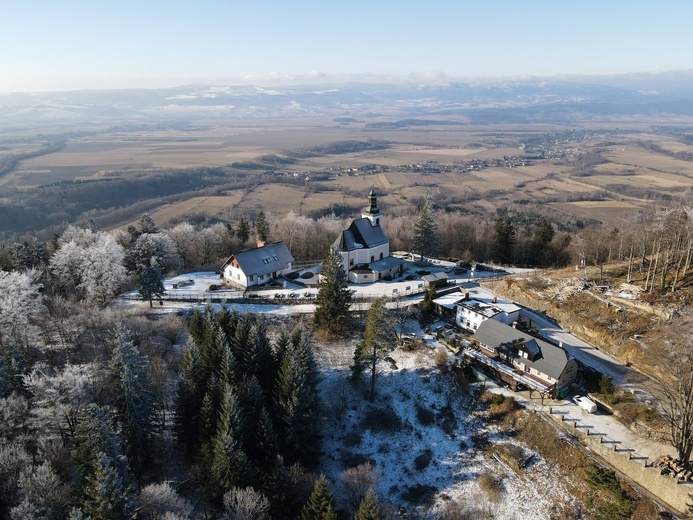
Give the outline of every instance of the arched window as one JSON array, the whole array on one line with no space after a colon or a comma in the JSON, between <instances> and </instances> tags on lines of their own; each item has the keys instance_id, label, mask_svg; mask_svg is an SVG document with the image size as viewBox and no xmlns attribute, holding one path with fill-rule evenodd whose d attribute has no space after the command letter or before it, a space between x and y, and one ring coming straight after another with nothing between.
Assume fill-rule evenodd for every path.
<instances>
[{"instance_id":1,"label":"arched window","mask_svg":"<svg viewBox=\"0 0 693 520\"><path fill-rule=\"evenodd\" d=\"M383 259L383 254L381 251L380 255L380 259Z\"/></svg>"},{"instance_id":2,"label":"arched window","mask_svg":"<svg viewBox=\"0 0 693 520\"><path fill-rule=\"evenodd\" d=\"M379 224L379 218L376 218L376 222L375 223L377 227Z\"/></svg>"},{"instance_id":3,"label":"arched window","mask_svg":"<svg viewBox=\"0 0 693 520\"><path fill-rule=\"evenodd\" d=\"M350 264L348 265L353 266L354 264L354 260L352 257L350 260Z\"/></svg>"}]
</instances>

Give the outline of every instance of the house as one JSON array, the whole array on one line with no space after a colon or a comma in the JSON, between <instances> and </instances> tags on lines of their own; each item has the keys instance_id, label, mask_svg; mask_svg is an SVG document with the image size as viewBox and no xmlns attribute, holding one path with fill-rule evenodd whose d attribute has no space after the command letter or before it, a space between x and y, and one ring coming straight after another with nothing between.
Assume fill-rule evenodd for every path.
<instances>
[{"instance_id":1,"label":"house","mask_svg":"<svg viewBox=\"0 0 693 520\"><path fill-rule=\"evenodd\" d=\"M404 267L404 261L390 256L389 240L384 233L382 227L383 215L377 204L377 195L373 189L369 194L369 206L364 208L360 219L353 220L349 227L342 231L331 247L338 252L342 260L343 267L348 276L349 281L356 283L364 283L375 282L389 276L392 277L402 272Z\"/></svg>"},{"instance_id":2,"label":"house","mask_svg":"<svg viewBox=\"0 0 693 520\"><path fill-rule=\"evenodd\" d=\"M483 321L491 319L510 325L519 320L520 307L511 303L500 301L495 297L489 298L480 295L470 298L469 292L462 295L458 292L441 295L433 301L436 313L448 322L453 323L459 327L470 331L475 332Z\"/></svg>"},{"instance_id":3,"label":"house","mask_svg":"<svg viewBox=\"0 0 693 520\"><path fill-rule=\"evenodd\" d=\"M478 329L482 322L491 319L509 325L518 321L519 317L520 307L514 304L505 302L499 302L495 297L490 302L480 298L469 298L468 293L464 299L459 300L456 304L456 312L455 321L458 326L474 332Z\"/></svg>"},{"instance_id":4,"label":"house","mask_svg":"<svg viewBox=\"0 0 693 520\"><path fill-rule=\"evenodd\" d=\"M261 285L271 280L292 272L292 263L294 259L284 242L278 242L264 245L260 243L258 247L237 253L230 257L221 267L221 275L226 284L244 289L251 286Z\"/></svg>"},{"instance_id":5,"label":"house","mask_svg":"<svg viewBox=\"0 0 693 520\"><path fill-rule=\"evenodd\" d=\"M578 362L561 347L519 331L515 328L495 320L484 320L472 338L479 347L477 351L467 351L465 354L490 368L504 379L509 376L516 384L522 384L543 394L551 394L554 398L565 395L570 385L577 377Z\"/></svg>"}]
</instances>

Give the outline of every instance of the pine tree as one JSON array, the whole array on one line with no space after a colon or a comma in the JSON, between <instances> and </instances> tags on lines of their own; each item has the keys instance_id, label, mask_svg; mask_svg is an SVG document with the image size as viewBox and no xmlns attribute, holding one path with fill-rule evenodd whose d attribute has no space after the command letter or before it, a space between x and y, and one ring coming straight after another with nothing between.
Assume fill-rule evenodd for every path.
<instances>
[{"instance_id":1,"label":"pine tree","mask_svg":"<svg viewBox=\"0 0 693 520\"><path fill-rule=\"evenodd\" d=\"M165 290L163 282L164 271L162 266L156 262L148 265L143 263L137 265L137 270L138 280L140 287L138 291L139 296L144 300L148 300L152 309L153 306L152 299L159 298L165 294Z\"/></svg>"},{"instance_id":2,"label":"pine tree","mask_svg":"<svg viewBox=\"0 0 693 520\"><path fill-rule=\"evenodd\" d=\"M512 262L515 243L516 241L516 233L510 217L506 216L499 216L496 220L494 226L494 235L491 247L491 252L493 260L502 264L508 264Z\"/></svg>"},{"instance_id":3,"label":"pine tree","mask_svg":"<svg viewBox=\"0 0 693 520\"><path fill-rule=\"evenodd\" d=\"M129 336L129 332L120 325L114 330L112 340L112 352L110 366L111 387L117 417L121 427L121 434L124 444L124 450L135 471L135 475L138 475L146 460L147 455L147 444L153 433L153 418L155 410L155 403L152 391L152 385L147 374L148 361L135 346Z\"/></svg>"},{"instance_id":4,"label":"pine tree","mask_svg":"<svg viewBox=\"0 0 693 520\"><path fill-rule=\"evenodd\" d=\"M318 480L317 480L309 497L301 512L301 520L336 520L336 514L334 510L335 506L333 497L330 491L329 485L325 477L322 474Z\"/></svg>"},{"instance_id":5,"label":"pine tree","mask_svg":"<svg viewBox=\"0 0 693 520\"><path fill-rule=\"evenodd\" d=\"M555 232L550 222L546 218L542 218L540 222L539 226L536 232L535 236L540 245L545 246L549 244L554 238Z\"/></svg>"},{"instance_id":6,"label":"pine tree","mask_svg":"<svg viewBox=\"0 0 693 520\"><path fill-rule=\"evenodd\" d=\"M255 223L255 230L259 241L265 242L268 240L269 232L269 224L266 217L264 211L260 211L257 216Z\"/></svg>"},{"instance_id":7,"label":"pine tree","mask_svg":"<svg viewBox=\"0 0 693 520\"><path fill-rule=\"evenodd\" d=\"M317 460L320 447L317 431L319 408L319 403L317 399L317 373L311 351L306 352L306 343L300 342L296 345L292 344L286 352L281 362L273 394L274 407L280 426L282 451L290 462L300 462L305 465L313 465Z\"/></svg>"},{"instance_id":8,"label":"pine tree","mask_svg":"<svg viewBox=\"0 0 693 520\"><path fill-rule=\"evenodd\" d=\"M331 250L323 262L318 285L319 289L316 300L316 307L313 322L315 328L326 332L329 336L337 336L345 334L348 330L349 318L349 311L352 295L347 285L347 276L342 264L341 257L337 251Z\"/></svg>"},{"instance_id":9,"label":"pine tree","mask_svg":"<svg viewBox=\"0 0 693 520\"><path fill-rule=\"evenodd\" d=\"M436 216L434 210L431 191L429 189L414 224L414 232L412 246L414 252L419 254L421 261L427 256L433 256L438 252L439 246L439 238L437 228Z\"/></svg>"},{"instance_id":10,"label":"pine tree","mask_svg":"<svg viewBox=\"0 0 693 520\"><path fill-rule=\"evenodd\" d=\"M355 514L352 520L380 520L381 516L379 510L377 499L372 490L369 490L367 494L363 497Z\"/></svg>"},{"instance_id":11,"label":"pine tree","mask_svg":"<svg viewBox=\"0 0 693 520\"><path fill-rule=\"evenodd\" d=\"M353 378L358 379L362 373L366 368L370 367L371 371L371 381L370 402L374 401L375 393L376 368L378 359L382 357L391 349L392 343L392 334L387 321L387 312L384 297L382 297L373 302L366 317L366 327L362 341L358 345L355 350L354 357L354 363L352 367Z\"/></svg>"},{"instance_id":12,"label":"pine tree","mask_svg":"<svg viewBox=\"0 0 693 520\"><path fill-rule=\"evenodd\" d=\"M148 234L159 233L160 230L149 213L144 213L140 218L138 222L139 230L139 234Z\"/></svg>"},{"instance_id":13,"label":"pine tree","mask_svg":"<svg viewBox=\"0 0 693 520\"><path fill-rule=\"evenodd\" d=\"M104 453L100 451L95 467L95 472L89 480L85 490L86 498L82 506L84 513L94 520L125 520L130 518L131 506L131 498L129 492L112 460Z\"/></svg>"},{"instance_id":14,"label":"pine tree","mask_svg":"<svg viewBox=\"0 0 693 520\"><path fill-rule=\"evenodd\" d=\"M241 218L236 229L236 235L240 241L243 246L248 240L250 236L250 226L248 222L242 217Z\"/></svg>"}]
</instances>

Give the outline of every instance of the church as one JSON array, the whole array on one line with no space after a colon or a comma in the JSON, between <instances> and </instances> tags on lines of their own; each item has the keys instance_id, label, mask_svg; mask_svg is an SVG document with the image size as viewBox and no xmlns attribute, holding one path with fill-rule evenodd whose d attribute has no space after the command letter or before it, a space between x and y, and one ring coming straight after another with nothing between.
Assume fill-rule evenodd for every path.
<instances>
[{"instance_id":1,"label":"church","mask_svg":"<svg viewBox=\"0 0 693 520\"><path fill-rule=\"evenodd\" d=\"M369 205L363 209L360 219L353 220L350 226L343 231L331 247L341 255L343 266L350 282L357 283L372 283L387 277L393 277L402 272L404 268L404 261L390 256L389 241L382 229L383 215L378 207L376 191L371 190L369 196Z\"/></svg>"}]
</instances>

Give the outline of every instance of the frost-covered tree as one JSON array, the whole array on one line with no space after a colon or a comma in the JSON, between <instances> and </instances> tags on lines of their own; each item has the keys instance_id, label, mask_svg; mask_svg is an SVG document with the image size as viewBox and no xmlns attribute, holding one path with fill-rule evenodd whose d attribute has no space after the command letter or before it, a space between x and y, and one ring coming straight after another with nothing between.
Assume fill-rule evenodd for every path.
<instances>
[{"instance_id":1,"label":"frost-covered tree","mask_svg":"<svg viewBox=\"0 0 693 520\"><path fill-rule=\"evenodd\" d=\"M61 370L55 370L43 364L37 364L31 372L23 378L24 385L32 396L32 405L28 420L31 426L37 431L42 432L43 436L49 438L53 437L61 439L63 444L67 445L72 436L80 414L80 407L90 402L94 393L94 368L89 365L76 365L68 364Z\"/></svg>"},{"instance_id":2,"label":"frost-covered tree","mask_svg":"<svg viewBox=\"0 0 693 520\"><path fill-rule=\"evenodd\" d=\"M224 496L224 505L225 509L224 520L267 520L270 516L270 502L263 494L250 487L243 488L237 487L228 491Z\"/></svg>"},{"instance_id":3,"label":"frost-covered tree","mask_svg":"<svg viewBox=\"0 0 693 520\"><path fill-rule=\"evenodd\" d=\"M142 488L138 498L138 510L142 518L149 518L157 520L162 520L168 513L178 515L173 518L190 518L194 509L193 505L186 499L178 494L168 482L152 484L148 485Z\"/></svg>"},{"instance_id":4,"label":"frost-covered tree","mask_svg":"<svg viewBox=\"0 0 693 520\"><path fill-rule=\"evenodd\" d=\"M436 215L434 210L431 191L429 189L414 224L414 232L412 242L412 248L414 252L419 254L421 261L427 256L433 256L438 252L439 244L439 239L436 220Z\"/></svg>"},{"instance_id":5,"label":"frost-covered tree","mask_svg":"<svg viewBox=\"0 0 693 520\"><path fill-rule=\"evenodd\" d=\"M0 271L0 341L13 340L22 343L26 342L32 321L40 315L45 309L39 285L33 282L32 277L26 273Z\"/></svg>"},{"instance_id":6,"label":"frost-covered tree","mask_svg":"<svg viewBox=\"0 0 693 520\"><path fill-rule=\"evenodd\" d=\"M19 502L17 495L19 487L19 478L23 470L31 465L31 457L20 442L0 442L0 517L6 517L9 509Z\"/></svg>"},{"instance_id":7,"label":"frost-covered tree","mask_svg":"<svg viewBox=\"0 0 693 520\"><path fill-rule=\"evenodd\" d=\"M113 402L120 427L124 446L124 450L131 463L136 475L138 475L147 458L147 444L153 433L153 418L155 410L155 404L152 392L152 385L147 373L148 361L139 351L130 337L130 333L120 325L113 331L112 342L112 354L109 368L110 388L113 395Z\"/></svg>"},{"instance_id":8,"label":"frost-covered tree","mask_svg":"<svg viewBox=\"0 0 693 520\"><path fill-rule=\"evenodd\" d=\"M22 471L19 480L19 494L22 498L21 502L11 510L10 517L14 520L32 520L36 519L47 520L62 520L65 516L71 499L69 487L61 481L59 477L47 461L37 466L29 466Z\"/></svg>"},{"instance_id":9,"label":"frost-covered tree","mask_svg":"<svg viewBox=\"0 0 693 520\"><path fill-rule=\"evenodd\" d=\"M172 239L166 233L144 233L137 238L128 255L128 264L130 268L136 275L140 288L139 293L142 299L149 300L151 308L153 299L164 295L163 277L170 270L180 265L180 258L176 251L176 247Z\"/></svg>"},{"instance_id":10,"label":"frost-covered tree","mask_svg":"<svg viewBox=\"0 0 693 520\"><path fill-rule=\"evenodd\" d=\"M94 472L89 478L84 490L85 498L81 509L93 520L126 520L131 518L132 500L131 494L113 460L105 453L99 451L94 466Z\"/></svg>"},{"instance_id":11,"label":"frost-covered tree","mask_svg":"<svg viewBox=\"0 0 693 520\"><path fill-rule=\"evenodd\" d=\"M316 302L316 308L313 320L313 324L316 330L321 330L332 336L344 335L348 331L349 317L349 312L352 296L347 284L347 276L342 263L340 255L337 251L330 250L322 264Z\"/></svg>"},{"instance_id":12,"label":"frost-covered tree","mask_svg":"<svg viewBox=\"0 0 693 520\"><path fill-rule=\"evenodd\" d=\"M51 259L49 268L59 286L65 294L71 295L76 299L83 299L104 306L113 298L126 279L126 271L124 265L125 250L110 233L70 227L58 241L59 248Z\"/></svg>"}]
</instances>

